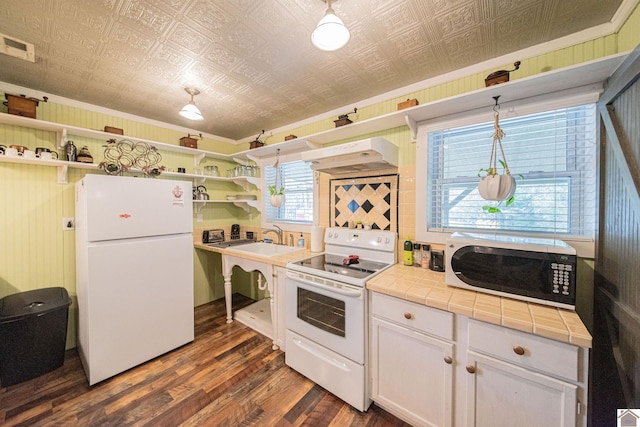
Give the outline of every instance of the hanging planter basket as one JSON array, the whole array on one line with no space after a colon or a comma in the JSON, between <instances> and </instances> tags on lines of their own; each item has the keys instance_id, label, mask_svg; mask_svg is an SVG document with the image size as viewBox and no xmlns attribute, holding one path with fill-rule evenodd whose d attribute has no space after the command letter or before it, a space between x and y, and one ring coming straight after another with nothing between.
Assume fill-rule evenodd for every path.
<instances>
[{"instance_id":1,"label":"hanging planter basket","mask_svg":"<svg viewBox=\"0 0 640 427\"><path fill-rule=\"evenodd\" d=\"M499 114L496 109L498 105L497 102L499 97L494 97L496 104L494 108L494 130L492 150L489 165L490 166L486 169L487 175L482 177L478 185L478 190L481 197L486 200L495 201L502 201L511 199L516 191L516 180L510 173L501 141L505 134L499 126ZM499 161L504 169L504 174L498 174L497 163L498 165L498 147L503 159Z\"/></svg>"},{"instance_id":2,"label":"hanging planter basket","mask_svg":"<svg viewBox=\"0 0 640 427\"><path fill-rule=\"evenodd\" d=\"M276 161L273 167L275 170L275 181L274 185L270 185L268 186L270 194L270 202L271 206L276 207L280 207L284 204L285 200L284 191L284 187L280 186L278 182L279 180L280 171L278 167L279 165L279 161L280 149L276 149ZM282 182L281 176L279 181Z\"/></svg>"},{"instance_id":3,"label":"hanging planter basket","mask_svg":"<svg viewBox=\"0 0 640 427\"><path fill-rule=\"evenodd\" d=\"M516 182L514 177L509 174L497 174L493 175L488 175L481 178L478 187L478 191L483 199L493 201L501 201L510 199L514 195L516 188Z\"/></svg>"},{"instance_id":4,"label":"hanging planter basket","mask_svg":"<svg viewBox=\"0 0 640 427\"><path fill-rule=\"evenodd\" d=\"M282 194L278 194L276 195L271 195L270 198L270 202L271 206L276 207L280 207L284 204L285 200L285 196Z\"/></svg>"}]
</instances>

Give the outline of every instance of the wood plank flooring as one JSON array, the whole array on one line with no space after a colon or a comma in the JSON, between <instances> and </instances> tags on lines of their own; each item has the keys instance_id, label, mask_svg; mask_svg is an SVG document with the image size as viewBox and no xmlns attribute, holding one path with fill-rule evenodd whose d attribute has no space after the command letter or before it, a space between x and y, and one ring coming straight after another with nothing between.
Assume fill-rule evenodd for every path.
<instances>
[{"instance_id":1,"label":"wood plank flooring","mask_svg":"<svg viewBox=\"0 0 640 427\"><path fill-rule=\"evenodd\" d=\"M35 379L0 389L0 425L5 426L345 426L409 426L373 404L366 413L361 413L285 365L283 351L272 351L270 340L238 322L226 325L224 301L220 300L195 308L195 341L191 343L96 385L89 387L76 350L67 351L63 367ZM237 310L253 301L235 294L234 306Z\"/></svg>"}]
</instances>

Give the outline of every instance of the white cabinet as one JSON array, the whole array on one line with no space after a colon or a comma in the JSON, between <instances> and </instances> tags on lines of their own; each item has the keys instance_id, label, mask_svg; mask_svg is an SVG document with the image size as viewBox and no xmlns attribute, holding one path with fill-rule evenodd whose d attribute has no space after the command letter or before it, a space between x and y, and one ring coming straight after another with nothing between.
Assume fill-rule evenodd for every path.
<instances>
[{"instance_id":1,"label":"white cabinet","mask_svg":"<svg viewBox=\"0 0 640 427\"><path fill-rule=\"evenodd\" d=\"M273 270L274 290L270 297L274 300L274 306L275 316L272 316L274 336L274 344L280 347L281 350L285 351L286 341L286 306L285 302L286 298L286 286L285 282L286 276L286 268L274 266Z\"/></svg>"},{"instance_id":2,"label":"white cabinet","mask_svg":"<svg viewBox=\"0 0 640 427\"><path fill-rule=\"evenodd\" d=\"M506 362L468 350L466 370L466 412L467 426L508 427L538 427L543 426L563 427L576 426L576 406L577 386L546 375L539 374Z\"/></svg>"},{"instance_id":3,"label":"white cabinet","mask_svg":"<svg viewBox=\"0 0 640 427\"><path fill-rule=\"evenodd\" d=\"M585 427L587 418L588 349L563 342L481 321L374 292L370 292L370 362L371 398L376 404L414 426L537 427Z\"/></svg>"},{"instance_id":4,"label":"white cabinet","mask_svg":"<svg viewBox=\"0 0 640 427\"><path fill-rule=\"evenodd\" d=\"M453 371L454 343L441 338L451 338L453 330L453 314L379 294L373 293L371 298L372 308L370 362L371 360L371 397L378 405L415 426L427 426L442 427L451 426L453 421Z\"/></svg>"},{"instance_id":5,"label":"white cabinet","mask_svg":"<svg viewBox=\"0 0 640 427\"><path fill-rule=\"evenodd\" d=\"M466 363L456 386L465 388L464 423L457 424L468 426L508 427L513 426L535 427L540 426L569 427L586 425L586 412L580 403L586 398L586 350L576 346L530 334L470 319L468 323L468 345L466 351Z\"/></svg>"}]
</instances>

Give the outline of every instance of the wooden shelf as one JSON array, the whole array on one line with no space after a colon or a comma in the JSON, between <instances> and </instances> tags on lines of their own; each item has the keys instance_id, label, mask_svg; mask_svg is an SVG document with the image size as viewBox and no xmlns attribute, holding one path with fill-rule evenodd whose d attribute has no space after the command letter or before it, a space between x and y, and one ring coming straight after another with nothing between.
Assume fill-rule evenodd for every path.
<instances>
[{"instance_id":1,"label":"wooden shelf","mask_svg":"<svg viewBox=\"0 0 640 427\"><path fill-rule=\"evenodd\" d=\"M73 162L58 160L42 160L38 158L28 159L21 157L12 157L0 155L0 162L23 164L29 164L41 166L58 167L58 183L67 184L67 173L69 168L99 170L98 164L94 163ZM194 185L201 185L208 180L220 182L231 182L241 187L246 191L251 185L258 189L259 183L259 178L253 177L238 177L230 178L172 172L163 172L162 176L166 177L185 178L193 180ZM140 169L131 169L127 173L137 174L144 173Z\"/></svg>"},{"instance_id":2,"label":"wooden shelf","mask_svg":"<svg viewBox=\"0 0 640 427\"><path fill-rule=\"evenodd\" d=\"M251 207L259 211L259 200L194 200L193 202L197 212L199 212L203 206L209 204L230 203L241 208L248 213Z\"/></svg>"},{"instance_id":3,"label":"wooden shelf","mask_svg":"<svg viewBox=\"0 0 640 427\"><path fill-rule=\"evenodd\" d=\"M501 84L484 88L375 117L336 128L323 131L288 141L236 153L232 156L239 163L260 158L274 156L277 149L281 148L281 154L322 147L323 145L341 140L365 135L402 126L410 126L412 142L416 139L417 126L419 122L471 111L481 108L491 109L494 102L492 98L499 95L501 104L566 90L591 86L597 91L601 91L604 83L607 79L623 61L627 54L623 53L585 62L580 64L531 76Z\"/></svg>"},{"instance_id":4,"label":"wooden shelf","mask_svg":"<svg viewBox=\"0 0 640 427\"><path fill-rule=\"evenodd\" d=\"M93 163L70 162L59 160L42 160L37 158L31 159L25 159L21 157L9 157L0 155L0 162L12 163L29 164L41 166L57 167L58 173L57 182L61 184L67 184L67 173L69 167L74 168L83 169L98 170L98 165Z\"/></svg>"},{"instance_id":5,"label":"wooden shelf","mask_svg":"<svg viewBox=\"0 0 640 427\"><path fill-rule=\"evenodd\" d=\"M196 149L129 136L110 133L68 125L50 122L9 114L0 114L0 123L17 126L48 131L55 132L57 136L56 141L57 148L61 149L66 145L70 135L81 136L89 138L107 141L111 139L118 141L126 139L135 142L144 142L161 150L193 155L194 157L194 165L197 166L205 157L228 161L233 161L232 156L203 150Z\"/></svg>"}]
</instances>

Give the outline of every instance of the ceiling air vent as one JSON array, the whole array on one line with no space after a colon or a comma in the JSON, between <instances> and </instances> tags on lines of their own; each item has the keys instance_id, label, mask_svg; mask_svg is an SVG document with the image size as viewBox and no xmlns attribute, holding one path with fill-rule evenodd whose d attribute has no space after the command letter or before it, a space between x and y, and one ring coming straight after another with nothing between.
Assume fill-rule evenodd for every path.
<instances>
[{"instance_id":1,"label":"ceiling air vent","mask_svg":"<svg viewBox=\"0 0 640 427\"><path fill-rule=\"evenodd\" d=\"M32 62L35 62L35 56L34 45L0 33L0 53L8 55L14 57Z\"/></svg>"}]
</instances>

